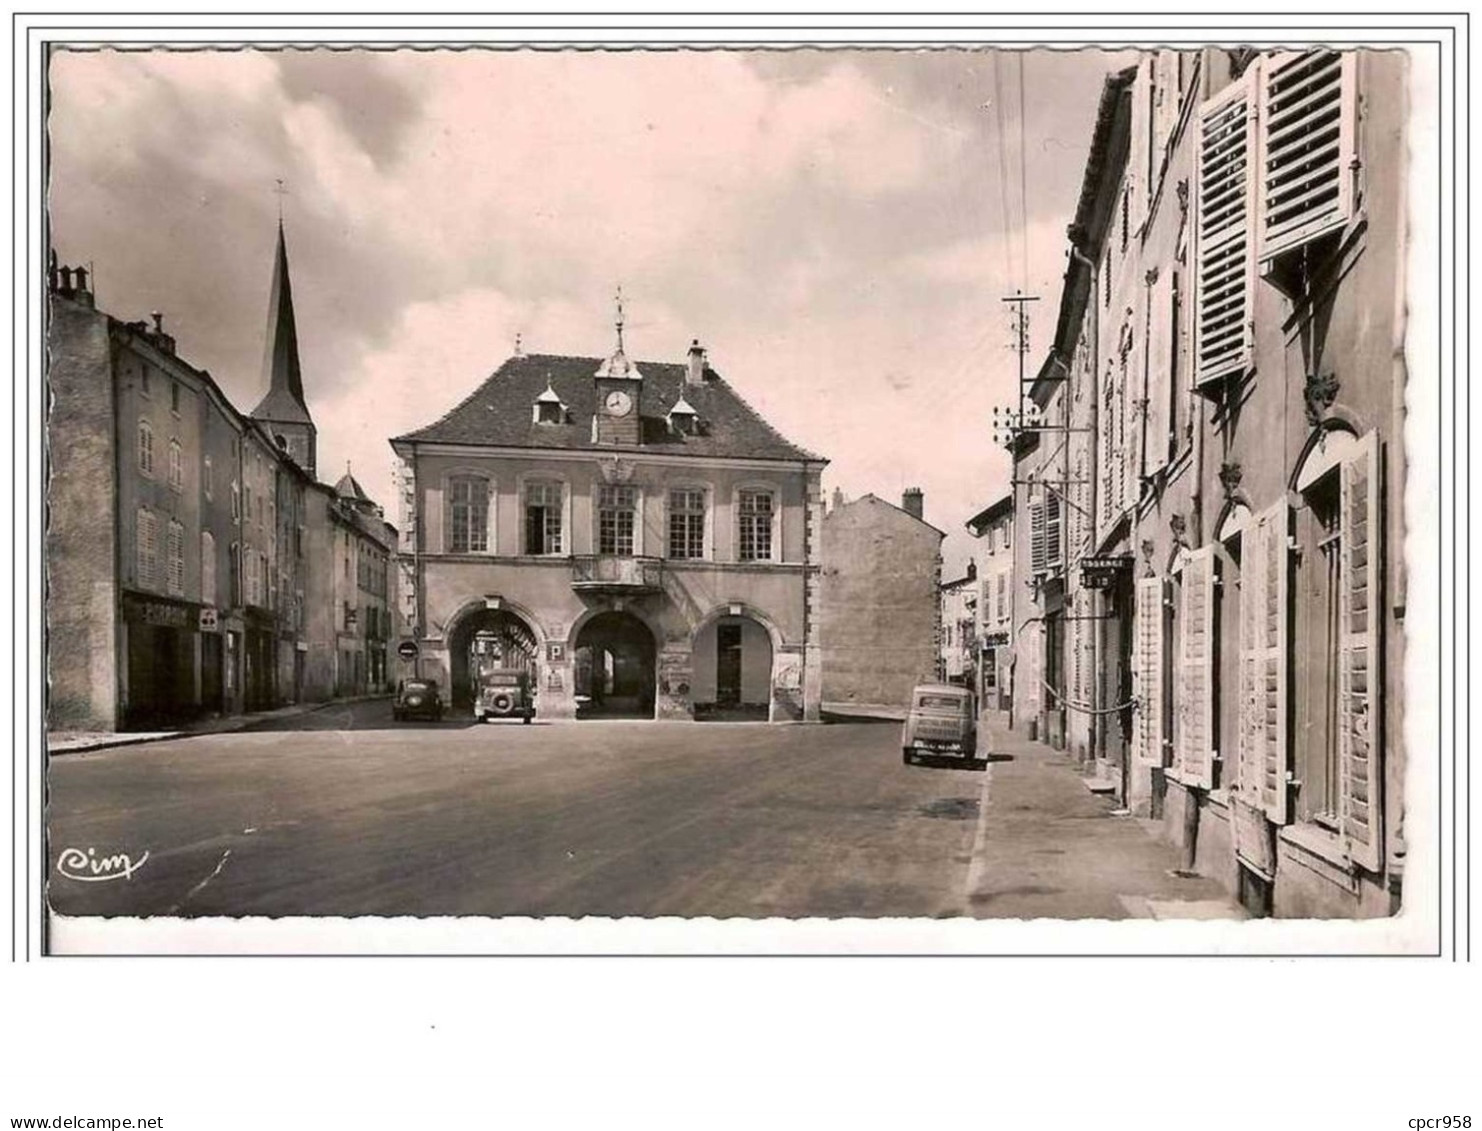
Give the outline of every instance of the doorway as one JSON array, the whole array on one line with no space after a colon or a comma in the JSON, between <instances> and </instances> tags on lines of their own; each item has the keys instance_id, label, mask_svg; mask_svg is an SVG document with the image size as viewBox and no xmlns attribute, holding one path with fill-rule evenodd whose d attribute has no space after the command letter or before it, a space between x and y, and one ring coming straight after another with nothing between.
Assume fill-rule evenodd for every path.
<instances>
[{"instance_id":1,"label":"doorway","mask_svg":"<svg viewBox=\"0 0 1482 1131\"><path fill-rule=\"evenodd\" d=\"M583 626L577 637L574 658L578 718L653 718L655 709L656 671L656 643L648 627L632 613L612 611L598 614Z\"/></svg>"}]
</instances>

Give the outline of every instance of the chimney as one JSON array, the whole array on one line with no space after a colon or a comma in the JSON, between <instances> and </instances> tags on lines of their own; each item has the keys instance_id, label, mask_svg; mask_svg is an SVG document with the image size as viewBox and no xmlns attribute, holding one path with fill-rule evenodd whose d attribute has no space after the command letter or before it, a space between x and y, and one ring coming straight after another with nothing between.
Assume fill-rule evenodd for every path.
<instances>
[{"instance_id":1,"label":"chimney","mask_svg":"<svg viewBox=\"0 0 1482 1131\"><path fill-rule=\"evenodd\" d=\"M163 328L163 314L159 311L152 311L153 329L151 336L162 352L173 355L175 351L175 342L172 336L166 334Z\"/></svg>"},{"instance_id":2,"label":"chimney","mask_svg":"<svg viewBox=\"0 0 1482 1131\"><path fill-rule=\"evenodd\" d=\"M924 498L922 490L918 487L913 487L905 490L902 497L902 508L916 519L924 521Z\"/></svg>"},{"instance_id":3,"label":"chimney","mask_svg":"<svg viewBox=\"0 0 1482 1131\"><path fill-rule=\"evenodd\" d=\"M842 490L836 486L833 492L832 499L832 510L838 510L845 502L844 496Z\"/></svg>"},{"instance_id":4,"label":"chimney","mask_svg":"<svg viewBox=\"0 0 1482 1131\"><path fill-rule=\"evenodd\" d=\"M691 385L701 385L704 381L704 374L707 367L706 352L696 338L689 349L686 377L686 384Z\"/></svg>"}]
</instances>

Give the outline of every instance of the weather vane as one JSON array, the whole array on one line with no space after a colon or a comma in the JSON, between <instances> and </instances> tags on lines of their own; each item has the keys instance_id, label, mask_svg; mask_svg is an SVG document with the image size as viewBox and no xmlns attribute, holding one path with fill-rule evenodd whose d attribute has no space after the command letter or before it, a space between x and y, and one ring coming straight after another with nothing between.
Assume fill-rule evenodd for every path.
<instances>
[{"instance_id":1,"label":"weather vane","mask_svg":"<svg viewBox=\"0 0 1482 1131\"><path fill-rule=\"evenodd\" d=\"M283 218L283 199L288 193L284 179L280 178L275 178L275 185L274 192L278 199L278 218L281 225Z\"/></svg>"},{"instance_id":2,"label":"weather vane","mask_svg":"<svg viewBox=\"0 0 1482 1131\"><path fill-rule=\"evenodd\" d=\"M624 320L623 301L621 284L618 284L616 292L616 316L617 348L619 352L623 352L623 336Z\"/></svg>"}]
</instances>

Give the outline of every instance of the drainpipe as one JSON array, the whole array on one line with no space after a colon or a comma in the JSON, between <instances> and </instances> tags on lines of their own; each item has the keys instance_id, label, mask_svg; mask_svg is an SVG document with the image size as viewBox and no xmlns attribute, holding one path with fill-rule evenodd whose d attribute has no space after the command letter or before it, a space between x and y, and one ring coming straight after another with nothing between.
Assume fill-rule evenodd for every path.
<instances>
[{"instance_id":1,"label":"drainpipe","mask_svg":"<svg viewBox=\"0 0 1482 1131\"><path fill-rule=\"evenodd\" d=\"M1099 305L1100 283L1097 265L1082 252L1076 238L1076 233L1072 230L1069 251L1072 260L1087 269L1091 281L1088 298L1088 308L1090 315L1090 376L1091 380L1088 441L1091 488L1089 509L1093 549L1099 546L1099 532L1097 528L1099 479L1098 457L1099 453L1098 409L1099 403ZM1096 762L1103 756L1105 744L1105 718L1099 711L1104 705L1104 678L1102 621L1092 620L1092 670L1096 675L1092 682L1091 704L1096 711L1090 718L1090 758ZM1091 602L1091 616L1101 616L1106 602L1105 596L1096 595Z\"/></svg>"}]
</instances>

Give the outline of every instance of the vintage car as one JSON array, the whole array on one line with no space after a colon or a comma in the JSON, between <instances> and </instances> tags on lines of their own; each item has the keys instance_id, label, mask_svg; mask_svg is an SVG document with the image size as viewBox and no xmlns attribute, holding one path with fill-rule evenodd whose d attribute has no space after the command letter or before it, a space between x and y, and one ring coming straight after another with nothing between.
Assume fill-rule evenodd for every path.
<instances>
[{"instance_id":1,"label":"vintage car","mask_svg":"<svg viewBox=\"0 0 1482 1131\"><path fill-rule=\"evenodd\" d=\"M971 689L956 685L931 683L918 685L913 690L902 734L903 762L913 764L918 756L948 757L970 762L977 759L977 728L976 707Z\"/></svg>"},{"instance_id":2,"label":"vintage car","mask_svg":"<svg viewBox=\"0 0 1482 1131\"><path fill-rule=\"evenodd\" d=\"M473 713L475 720L482 722L492 718L520 718L529 725L535 713L533 685L530 672L526 669L491 667L482 669L478 674Z\"/></svg>"},{"instance_id":3,"label":"vintage car","mask_svg":"<svg viewBox=\"0 0 1482 1131\"><path fill-rule=\"evenodd\" d=\"M399 684L393 706L393 717L397 722L416 717L440 721L444 712L444 705L436 680L414 678L402 680Z\"/></svg>"}]
</instances>

